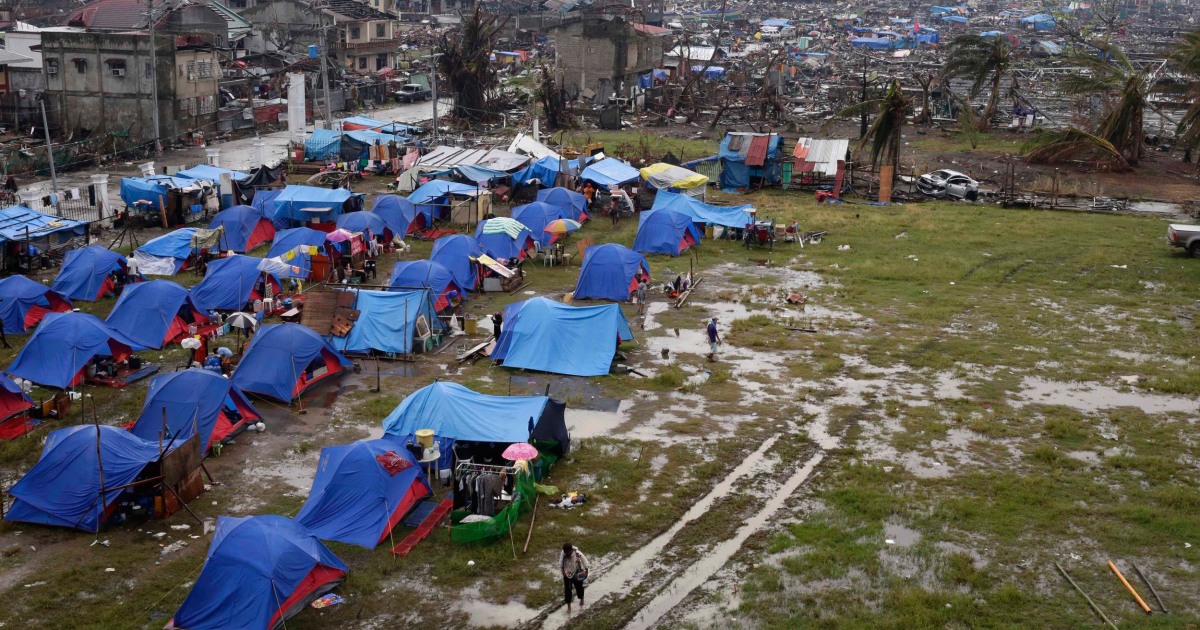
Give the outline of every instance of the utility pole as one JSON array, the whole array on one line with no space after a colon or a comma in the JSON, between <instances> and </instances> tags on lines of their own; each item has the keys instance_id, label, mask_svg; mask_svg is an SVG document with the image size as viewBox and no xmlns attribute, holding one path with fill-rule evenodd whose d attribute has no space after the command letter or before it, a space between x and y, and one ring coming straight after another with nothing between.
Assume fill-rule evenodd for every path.
<instances>
[{"instance_id":1,"label":"utility pole","mask_svg":"<svg viewBox=\"0 0 1200 630\"><path fill-rule=\"evenodd\" d=\"M153 132L154 152L156 156L162 153L160 130L158 89L157 82L158 74L156 52L155 24L157 20L153 8L154 0L147 0L147 15L150 46L150 58L151 72L150 81L151 85L152 107L151 111Z\"/></svg>"},{"instance_id":2,"label":"utility pole","mask_svg":"<svg viewBox=\"0 0 1200 630\"><path fill-rule=\"evenodd\" d=\"M55 195L57 201L58 190L55 163L50 134L45 107L45 95L44 93L38 98L42 118L51 177L52 191ZM61 210L56 202L56 216L61 216Z\"/></svg>"},{"instance_id":3,"label":"utility pole","mask_svg":"<svg viewBox=\"0 0 1200 630\"><path fill-rule=\"evenodd\" d=\"M438 75L437 60L445 53L436 53L424 56L421 59L429 59L431 66L432 115L433 119L433 140L434 146L437 146L438 138L438 100L437 79Z\"/></svg>"},{"instance_id":4,"label":"utility pole","mask_svg":"<svg viewBox=\"0 0 1200 630\"><path fill-rule=\"evenodd\" d=\"M721 46L721 40L724 33L725 19L727 4L727 0L722 0L721 9L721 15L715 47L718 48ZM715 50L713 57L710 61L715 61L716 55ZM707 69L707 63L705 69Z\"/></svg>"},{"instance_id":5,"label":"utility pole","mask_svg":"<svg viewBox=\"0 0 1200 630\"><path fill-rule=\"evenodd\" d=\"M317 12L319 33L319 39L320 67L322 82L322 89L324 101L324 129L332 129L332 120L330 94L327 63L328 52L327 45L327 35L323 17L323 5L314 3L313 10Z\"/></svg>"},{"instance_id":6,"label":"utility pole","mask_svg":"<svg viewBox=\"0 0 1200 630\"><path fill-rule=\"evenodd\" d=\"M864 53L863 57L862 80L862 89L860 103L865 103L867 99L867 65L868 57ZM860 140L867 135L868 127L868 115L865 109L861 113Z\"/></svg>"}]
</instances>

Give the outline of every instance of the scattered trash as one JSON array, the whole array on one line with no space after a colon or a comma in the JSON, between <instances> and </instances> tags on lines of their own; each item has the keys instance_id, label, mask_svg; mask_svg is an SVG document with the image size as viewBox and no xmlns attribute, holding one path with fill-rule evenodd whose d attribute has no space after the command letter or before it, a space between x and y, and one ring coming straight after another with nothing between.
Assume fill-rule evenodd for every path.
<instances>
[{"instance_id":1,"label":"scattered trash","mask_svg":"<svg viewBox=\"0 0 1200 630\"><path fill-rule=\"evenodd\" d=\"M837 248L838 251L847 251L851 249L851 246L847 244L843 244L845 245L839 245Z\"/></svg>"},{"instance_id":2,"label":"scattered trash","mask_svg":"<svg viewBox=\"0 0 1200 630\"><path fill-rule=\"evenodd\" d=\"M160 539L168 534L165 532L158 532L153 535L156 539Z\"/></svg>"},{"instance_id":3,"label":"scattered trash","mask_svg":"<svg viewBox=\"0 0 1200 630\"><path fill-rule=\"evenodd\" d=\"M892 539L885 539L885 543L889 545L894 545L895 543L896 542Z\"/></svg>"},{"instance_id":4,"label":"scattered trash","mask_svg":"<svg viewBox=\"0 0 1200 630\"><path fill-rule=\"evenodd\" d=\"M45 581L38 581L32 583L23 585L25 589L26 588L32 588L40 586L47 584L47 582Z\"/></svg>"},{"instance_id":5,"label":"scattered trash","mask_svg":"<svg viewBox=\"0 0 1200 630\"><path fill-rule=\"evenodd\" d=\"M92 546L101 545L105 547L109 547L110 545L110 541L108 540L101 541L98 539L93 541L90 546Z\"/></svg>"},{"instance_id":6,"label":"scattered trash","mask_svg":"<svg viewBox=\"0 0 1200 630\"><path fill-rule=\"evenodd\" d=\"M185 524L178 524L176 525L172 525L169 527L173 530L189 530L191 525Z\"/></svg>"},{"instance_id":7,"label":"scattered trash","mask_svg":"<svg viewBox=\"0 0 1200 630\"><path fill-rule=\"evenodd\" d=\"M340 596L335 594L328 594L313 601L311 607L315 609L322 609L344 603L344 599Z\"/></svg>"},{"instance_id":8,"label":"scattered trash","mask_svg":"<svg viewBox=\"0 0 1200 630\"><path fill-rule=\"evenodd\" d=\"M1119 269L1127 269L1129 265L1111 265L1112 268Z\"/></svg>"},{"instance_id":9,"label":"scattered trash","mask_svg":"<svg viewBox=\"0 0 1200 630\"><path fill-rule=\"evenodd\" d=\"M112 567L109 567L105 569L105 572L109 572L109 573L117 571L116 570L116 569Z\"/></svg>"},{"instance_id":10,"label":"scattered trash","mask_svg":"<svg viewBox=\"0 0 1200 630\"><path fill-rule=\"evenodd\" d=\"M475 562L473 560L469 560L467 563L468 566L474 566L475 564Z\"/></svg>"},{"instance_id":11,"label":"scattered trash","mask_svg":"<svg viewBox=\"0 0 1200 630\"><path fill-rule=\"evenodd\" d=\"M162 548L161 555L167 555L175 552L181 550L189 544L186 540L180 540L166 546Z\"/></svg>"}]
</instances>

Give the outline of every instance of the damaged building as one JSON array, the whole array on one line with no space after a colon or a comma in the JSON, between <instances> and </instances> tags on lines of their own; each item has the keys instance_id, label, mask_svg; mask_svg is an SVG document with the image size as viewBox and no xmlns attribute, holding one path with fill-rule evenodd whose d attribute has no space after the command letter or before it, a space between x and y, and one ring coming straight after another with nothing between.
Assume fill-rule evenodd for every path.
<instances>
[{"instance_id":1,"label":"damaged building","mask_svg":"<svg viewBox=\"0 0 1200 630\"><path fill-rule=\"evenodd\" d=\"M664 45L670 33L669 29L631 22L618 15L596 15L558 26L550 31L556 42L555 64L563 79L563 86L571 96L579 95L603 103L614 97L625 97L638 85L637 77L662 65Z\"/></svg>"}]
</instances>

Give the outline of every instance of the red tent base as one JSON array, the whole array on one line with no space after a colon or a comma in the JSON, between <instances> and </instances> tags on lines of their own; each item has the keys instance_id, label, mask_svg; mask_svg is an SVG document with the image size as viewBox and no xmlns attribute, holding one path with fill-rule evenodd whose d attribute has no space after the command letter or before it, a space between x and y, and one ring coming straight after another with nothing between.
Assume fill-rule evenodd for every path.
<instances>
[{"instance_id":1,"label":"red tent base","mask_svg":"<svg viewBox=\"0 0 1200 630\"><path fill-rule=\"evenodd\" d=\"M0 422L0 440L12 440L27 434L35 430L44 422L25 415L18 415L6 419Z\"/></svg>"},{"instance_id":2,"label":"red tent base","mask_svg":"<svg viewBox=\"0 0 1200 630\"><path fill-rule=\"evenodd\" d=\"M418 527L392 549L392 556L403 557L410 553L415 546L431 533L438 523L442 521L450 513L453 503L449 498L440 503Z\"/></svg>"}]
</instances>

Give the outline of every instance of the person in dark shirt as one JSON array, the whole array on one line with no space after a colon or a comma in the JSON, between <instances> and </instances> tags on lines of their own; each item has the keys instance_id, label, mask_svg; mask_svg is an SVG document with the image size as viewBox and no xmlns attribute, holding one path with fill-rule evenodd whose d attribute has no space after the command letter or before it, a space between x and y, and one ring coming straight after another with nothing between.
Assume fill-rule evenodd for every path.
<instances>
[{"instance_id":1,"label":"person in dark shirt","mask_svg":"<svg viewBox=\"0 0 1200 630\"><path fill-rule=\"evenodd\" d=\"M717 317L712 317L708 323L706 331L710 349L710 352L707 356L710 362L715 361L721 340L719 334L717 326Z\"/></svg>"},{"instance_id":2,"label":"person in dark shirt","mask_svg":"<svg viewBox=\"0 0 1200 630\"><path fill-rule=\"evenodd\" d=\"M494 335L495 339L498 340L501 334L503 321L503 315L501 311L496 311L491 317Z\"/></svg>"}]
</instances>

